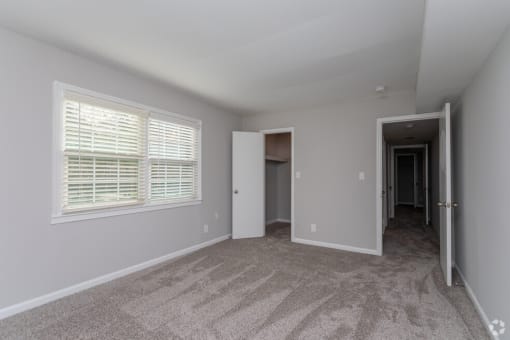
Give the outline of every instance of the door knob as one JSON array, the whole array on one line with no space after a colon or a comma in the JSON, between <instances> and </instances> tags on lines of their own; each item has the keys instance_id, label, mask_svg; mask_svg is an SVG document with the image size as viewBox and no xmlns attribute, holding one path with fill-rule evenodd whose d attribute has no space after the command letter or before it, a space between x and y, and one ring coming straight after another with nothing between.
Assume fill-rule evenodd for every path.
<instances>
[{"instance_id":1,"label":"door knob","mask_svg":"<svg viewBox=\"0 0 510 340\"><path fill-rule=\"evenodd\" d=\"M446 202L437 202L437 206L440 207L446 207Z\"/></svg>"},{"instance_id":2,"label":"door knob","mask_svg":"<svg viewBox=\"0 0 510 340\"><path fill-rule=\"evenodd\" d=\"M451 206L454 208L455 208L459 207L459 203L457 202L452 202Z\"/></svg>"},{"instance_id":3,"label":"door knob","mask_svg":"<svg viewBox=\"0 0 510 340\"><path fill-rule=\"evenodd\" d=\"M234 191L234 194L238 194L238 190L236 188Z\"/></svg>"}]
</instances>

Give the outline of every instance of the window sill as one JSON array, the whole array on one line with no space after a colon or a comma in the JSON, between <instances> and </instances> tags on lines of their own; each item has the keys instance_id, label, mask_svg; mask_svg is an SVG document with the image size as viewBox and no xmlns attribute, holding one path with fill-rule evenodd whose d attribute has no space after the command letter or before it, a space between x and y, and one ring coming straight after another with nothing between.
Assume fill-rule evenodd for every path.
<instances>
[{"instance_id":1,"label":"window sill","mask_svg":"<svg viewBox=\"0 0 510 340\"><path fill-rule=\"evenodd\" d=\"M58 224L100 218L123 215L140 213L145 212L175 208L189 206L198 205L202 203L202 200L194 200L192 201L177 203L168 203L154 204L131 207L114 208L83 212L58 215L53 215L51 219L51 224Z\"/></svg>"}]
</instances>

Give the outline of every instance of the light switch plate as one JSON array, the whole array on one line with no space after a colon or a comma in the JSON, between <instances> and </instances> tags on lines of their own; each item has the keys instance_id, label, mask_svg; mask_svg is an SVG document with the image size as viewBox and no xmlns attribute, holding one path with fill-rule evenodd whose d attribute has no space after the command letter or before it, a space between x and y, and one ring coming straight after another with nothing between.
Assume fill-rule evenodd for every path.
<instances>
[{"instance_id":1,"label":"light switch plate","mask_svg":"<svg viewBox=\"0 0 510 340\"><path fill-rule=\"evenodd\" d=\"M296 175L295 173L296 179L300 179L301 177L301 172L297 171L296 170Z\"/></svg>"},{"instance_id":2,"label":"light switch plate","mask_svg":"<svg viewBox=\"0 0 510 340\"><path fill-rule=\"evenodd\" d=\"M365 173L363 172L359 172L359 176L358 177L360 181L364 181L365 179Z\"/></svg>"}]
</instances>

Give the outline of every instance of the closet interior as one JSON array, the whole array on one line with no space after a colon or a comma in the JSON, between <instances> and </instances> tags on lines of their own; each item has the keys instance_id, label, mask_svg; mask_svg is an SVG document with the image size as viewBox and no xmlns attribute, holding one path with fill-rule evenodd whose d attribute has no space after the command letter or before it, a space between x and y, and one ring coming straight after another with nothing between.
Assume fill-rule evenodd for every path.
<instances>
[{"instance_id":1,"label":"closet interior","mask_svg":"<svg viewBox=\"0 0 510 340\"><path fill-rule=\"evenodd\" d=\"M290 238L291 201L291 133L275 133L265 135L265 195L266 234L270 234L277 231L279 235L288 235Z\"/></svg>"}]
</instances>

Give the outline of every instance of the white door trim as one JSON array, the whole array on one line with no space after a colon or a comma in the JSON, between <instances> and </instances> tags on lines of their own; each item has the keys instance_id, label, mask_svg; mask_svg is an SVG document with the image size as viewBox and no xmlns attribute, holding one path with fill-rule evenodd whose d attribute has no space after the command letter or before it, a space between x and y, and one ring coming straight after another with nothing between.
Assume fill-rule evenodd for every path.
<instances>
[{"instance_id":1,"label":"white door trim","mask_svg":"<svg viewBox=\"0 0 510 340\"><path fill-rule=\"evenodd\" d=\"M381 196L382 188L382 147L383 125L384 124L395 122L401 122L434 119L439 119L441 114L440 112L433 112L435 113L416 114L390 117L378 118L376 124L376 202L376 248L378 256L383 254L383 240L382 236L383 232L382 213L382 194Z\"/></svg>"},{"instance_id":2,"label":"white door trim","mask_svg":"<svg viewBox=\"0 0 510 340\"><path fill-rule=\"evenodd\" d=\"M396 145L392 147L395 149L414 149L423 148L427 145L425 144L415 144L411 145Z\"/></svg>"},{"instance_id":3,"label":"white door trim","mask_svg":"<svg viewBox=\"0 0 510 340\"><path fill-rule=\"evenodd\" d=\"M291 226L291 242L295 242L295 211L294 207L295 203L295 176L294 159L295 151L294 153L295 137L295 131L294 127L289 127L285 128L280 128L260 130L260 132L264 134L264 136L268 134L287 133L291 133L291 218L290 222ZM264 194L264 207L265 205L265 192ZM264 152L264 158L265 156L265 150Z\"/></svg>"}]
</instances>

